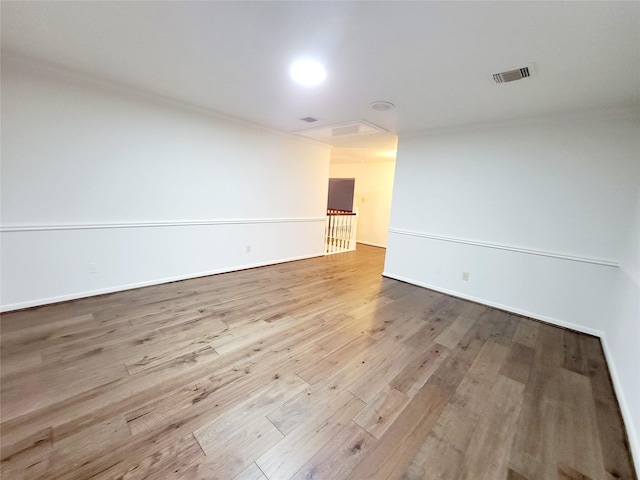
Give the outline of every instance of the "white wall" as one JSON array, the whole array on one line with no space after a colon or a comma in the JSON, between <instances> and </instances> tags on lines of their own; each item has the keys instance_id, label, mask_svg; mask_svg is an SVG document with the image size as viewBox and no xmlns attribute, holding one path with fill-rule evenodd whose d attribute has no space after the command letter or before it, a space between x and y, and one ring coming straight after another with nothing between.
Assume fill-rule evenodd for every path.
<instances>
[{"instance_id":1,"label":"white wall","mask_svg":"<svg viewBox=\"0 0 640 480\"><path fill-rule=\"evenodd\" d=\"M633 224L631 213L638 214L637 198L640 175L640 148L638 112L617 110L457 131L400 137L385 275L513 311L603 337L637 463L640 414L638 395L638 287L618 265L631 272L638 263L638 218ZM469 281L462 281L462 272L469 272ZM629 232L629 225L635 225L635 234Z\"/></svg>"},{"instance_id":2,"label":"white wall","mask_svg":"<svg viewBox=\"0 0 640 480\"><path fill-rule=\"evenodd\" d=\"M2 239L1 304L6 310L163 281L322 254L330 148L202 112L156 98L6 55L2 63ZM89 263L97 264L98 273L90 273Z\"/></svg>"},{"instance_id":3,"label":"white wall","mask_svg":"<svg viewBox=\"0 0 640 480\"><path fill-rule=\"evenodd\" d=\"M638 354L640 350L640 187L635 207L630 212L630 223L620 261L620 268L616 279L617 307L616 315L611 316L605 327L605 343L610 364L615 366L611 373L617 377L613 380L619 388L621 404L624 413L633 420L626 423L636 461L636 466L640 465L640 360Z\"/></svg>"},{"instance_id":4,"label":"white wall","mask_svg":"<svg viewBox=\"0 0 640 480\"><path fill-rule=\"evenodd\" d=\"M386 247L389 224L395 166L395 161L388 161L384 162L331 163L329 174L331 178L355 178L354 201L354 208L358 208L359 212L357 235L357 241L376 246Z\"/></svg>"}]
</instances>

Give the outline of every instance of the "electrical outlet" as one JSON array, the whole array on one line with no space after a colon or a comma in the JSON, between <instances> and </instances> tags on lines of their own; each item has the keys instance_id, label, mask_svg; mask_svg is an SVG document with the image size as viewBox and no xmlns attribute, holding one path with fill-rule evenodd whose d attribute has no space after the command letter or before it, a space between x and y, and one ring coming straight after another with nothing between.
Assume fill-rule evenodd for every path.
<instances>
[{"instance_id":1,"label":"electrical outlet","mask_svg":"<svg viewBox=\"0 0 640 480\"><path fill-rule=\"evenodd\" d=\"M439 274L437 275L441 274L442 268L443 267L438 266L437 268L436 266L435 273L435 274Z\"/></svg>"},{"instance_id":2,"label":"electrical outlet","mask_svg":"<svg viewBox=\"0 0 640 480\"><path fill-rule=\"evenodd\" d=\"M246 253L251 253L251 245L246 245Z\"/></svg>"},{"instance_id":3,"label":"electrical outlet","mask_svg":"<svg viewBox=\"0 0 640 480\"><path fill-rule=\"evenodd\" d=\"M91 262L93 263L89 263L89 273L94 274L98 273L98 267L97 263Z\"/></svg>"},{"instance_id":4,"label":"electrical outlet","mask_svg":"<svg viewBox=\"0 0 640 480\"><path fill-rule=\"evenodd\" d=\"M464 281L468 281L469 279L469 272L463 272L462 275L462 280Z\"/></svg>"}]
</instances>

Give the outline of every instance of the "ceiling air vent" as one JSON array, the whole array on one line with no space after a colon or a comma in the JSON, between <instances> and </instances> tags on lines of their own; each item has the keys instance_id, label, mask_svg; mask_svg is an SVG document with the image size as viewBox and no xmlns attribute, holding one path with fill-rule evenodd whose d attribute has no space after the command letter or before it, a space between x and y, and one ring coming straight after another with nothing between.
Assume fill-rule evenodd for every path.
<instances>
[{"instance_id":1,"label":"ceiling air vent","mask_svg":"<svg viewBox=\"0 0 640 480\"><path fill-rule=\"evenodd\" d=\"M531 76L529 67L523 67L516 69L507 71L493 74L493 80L498 84L510 82L523 79Z\"/></svg>"},{"instance_id":2,"label":"ceiling air vent","mask_svg":"<svg viewBox=\"0 0 640 480\"><path fill-rule=\"evenodd\" d=\"M308 123L312 123L318 121L318 119L310 116L305 117L298 119L300 120Z\"/></svg>"}]
</instances>

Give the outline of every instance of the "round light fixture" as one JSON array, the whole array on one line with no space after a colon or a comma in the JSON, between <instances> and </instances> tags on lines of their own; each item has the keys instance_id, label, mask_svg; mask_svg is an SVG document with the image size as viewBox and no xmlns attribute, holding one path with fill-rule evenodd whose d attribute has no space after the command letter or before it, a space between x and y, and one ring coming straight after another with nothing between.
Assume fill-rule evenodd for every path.
<instances>
[{"instance_id":1,"label":"round light fixture","mask_svg":"<svg viewBox=\"0 0 640 480\"><path fill-rule=\"evenodd\" d=\"M322 64L314 60L308 59L300 59L293 63L290 68L290 74L294 81L306 86L314 86L323 82L326 77L326 71Z\"/></svg>"},{"instance_id":2,"label":"round light fixture","mask_svg":"<svg viewBox=\"0 0 640 480\"><path fill-rule=\"evenodd\" d=\"M387 111L392 110L395 106L393 103L385 101L377 101L370 104L370 108L377 111Z\"/></svg>"}]
</instances>

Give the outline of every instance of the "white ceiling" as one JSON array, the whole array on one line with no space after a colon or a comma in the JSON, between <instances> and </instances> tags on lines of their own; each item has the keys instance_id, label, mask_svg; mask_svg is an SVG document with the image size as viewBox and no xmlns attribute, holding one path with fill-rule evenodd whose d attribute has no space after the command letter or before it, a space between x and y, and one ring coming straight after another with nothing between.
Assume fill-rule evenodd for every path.
<instances>
[{"instance_id":1,"label":"white ceiling","mask_svg":"<svg viewBox=\"0 0 640 480\"><path fill-rule=\"evenodd\" d=\"M178 2L38 2L5 0L1 2L2 51L23 54L145 90L282 131L291 132L311 127L298 119L307 115L321 119L312 126L324 126L364 120L399 134L594 108L640 104L640 2ZM329 76L323 85L312 88L297 86L288 77L289 64L294 58L311 55L324 62ZM535 77L497 86L489 78L493 73L530 63L535 64ZM392 112L375 112L368 105L381 99L397 105ZM376 148L362 145L362 140L353 139L354 144L342 141L340 148Z\"/></svg>"}]
</instances>

